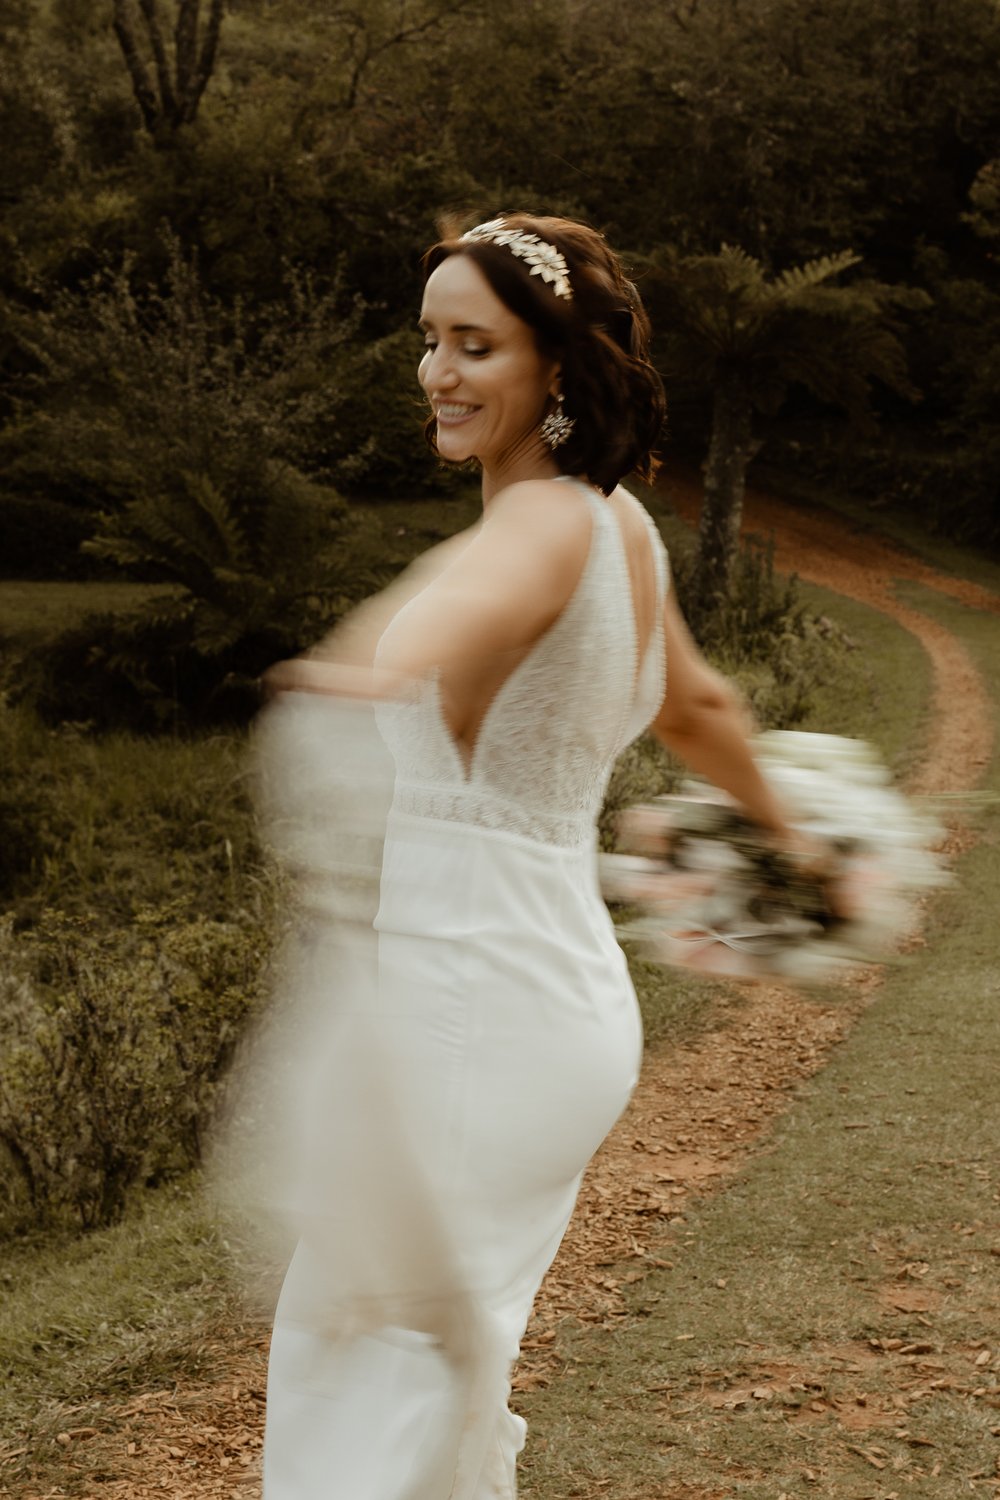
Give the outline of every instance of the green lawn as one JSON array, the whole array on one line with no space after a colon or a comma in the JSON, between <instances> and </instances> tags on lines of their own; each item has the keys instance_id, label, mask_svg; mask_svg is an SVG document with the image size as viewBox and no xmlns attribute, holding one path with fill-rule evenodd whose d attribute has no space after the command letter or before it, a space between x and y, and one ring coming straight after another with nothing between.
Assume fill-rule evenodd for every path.
<instances>
[{"instance_id":1,"label":"green lawn","mask_svg":"<svg viewBox=\"0 0 1000 1500\"><path fill-rule=\"evenodd\" d=\"M88 613L127 611L158 593L169 592L161 585L108 581L64 581L56 582L13 580L1 580L0 585L0 638L7 636L29 643L46 639L76 624Z\"/></svg>"},{"instance_id":2,"label":"green lawn","mask_svg":"<svg viewBox=\"0 0 1000 1500\"><path fill-rule=\"evenodd\" d=\"M921 958L889 973L875 1003L823 1071L805 1084L771 1139L735 1183L688 1214L683 1236L670 1242L671 1269L654 1271L632 1290L632 1318L614 1332L565 1333L566 1375L544 1392L522 1400L533 1429L525 1467L525 1500L613 1495L619 1500L710 1495L724 1500L887 1499L892 1495L934 1500L993 1491L1000 1430L1000 1176L996 1145L1000 1135L1000 936L995 915L1000 876L1000 810L976 815L980 840L959 862L956 886L935 901ZM960 634L1000 700L1000 624L919 589L922 607ZM1000 793L1000 765L995 757L986 785Z\"/></svg>"},{"instance_id":3,"label":"green lawn","mask_svg":"<svg viewBox=\"0 0 1000 1500\"><path fill-rule=\"evenodd\" d=\"M902 1255L950 1267L959 1223L971 1303L947 1334L949 1352L970 1347L983 1312L973 1294L989 1280L975 1223L987 1223L989 1183L978 1160L998 1122L987 1082L997 1064L987 992L998 958L989 893L998 880L995 830L963 863L961 891L937 904L934 948L925 964L899 971L831 1068L811 1083L781 1129L777 1153L760 1158L743 1180L692 1217L693 1243L670 1253L676 1268L638 1284L632 1323L615 1335L567 1332L562 1342L571 1374L526 1403L534 1431L524 1478L530 1500L613 1494L620 1500L662 1500L675 1477L717 1486L726 1471L745 1486L720 1493L778 1500L771 1473L788 1473L787 1494L889 1495L889 1489L849 1488L855 1463L870 1476L880 1471L848 1454L843 1489L802 1489L795 1466L802 1441L781 1403L706 1415L695 1395L715 1379L721 1387L779 1357L809 1363L818 1344L841 1338L861 1345L889 1325L872 1302L871 1287L896 1278ZM124 1225L84 1237L40 1236L0 1246L0 1432L31 1434L28 1452L0 1471L0 1483L19 1483L31 1467L39 1489L68 1482L64 1456L52 1440L72 1405L74 1425L85 1425L108 1397L211 1372L241 1320L231 1259L199 1197L197 1182L146 1194ZM80 846L66 845L65 879L98 879L104 848L121 848L123 881L145 867L150 853L131 844L142 796L179 801L185 826L206 813L191 858L218 896L233 849L225 824L241 799L233 745L220 741L195 787L198 745L159 744L147 771L128 770L142 746L121 737L107 741L108 764L96 743L75 759L71 740L58 750L67 797L85 798ZM929 682L925 656L907 632L870 608L809 588L808 603L835 618L855 643L833 678L819 686L807 727L867 735L900 772L920 747ZM636 974L651 1044L698 1030L709 989L646 966ZM425 544L460 522L434 502L380 508L381 523L405 547ZM50 620L82 606L81 585L0 585L0 629L31 631L22 603L54 589ZM955 1425L955 1464L970 1464L982 1443L981 1407L946 1391L926 1419ZM998 621L984 620L934 595L926 606L960 630L986 671L997 672ZM134 785L109 826L93 798L104 773ZM829 1466L844 1445L811 1426ZM909 1488L907 1494L949 1497L955 1491Z\"/></svg>"}]
</instances>

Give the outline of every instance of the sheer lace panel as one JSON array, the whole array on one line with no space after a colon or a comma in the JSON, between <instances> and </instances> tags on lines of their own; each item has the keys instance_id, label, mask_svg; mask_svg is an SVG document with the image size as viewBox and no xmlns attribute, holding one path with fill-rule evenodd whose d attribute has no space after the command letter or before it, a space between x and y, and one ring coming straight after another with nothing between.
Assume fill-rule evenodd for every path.
<instances>
[{"instance_id":1,"label":"sheer lace panel","mask_svg":"<svg viewBox=\"0 0 1000 1500\"><path fill-rule=\"evenodd\" d=\"M401 812L515 834L548 844L574 848L592 840L594 826L615 759L650 723L660 707L665 683L663 600L668 583L666 553L652 520L646 516L656 560L657 604L653 629L637 673L635 626L627 558L618 522L609 504L583 483L571 480L591 507L594 523L588 557L572 596L559 617L502 684L481 725L468 767L442 716L436 675L428 678L414 702L381 704L378 722L396 763L395 808Z\"/></svg>"}]
</instances>

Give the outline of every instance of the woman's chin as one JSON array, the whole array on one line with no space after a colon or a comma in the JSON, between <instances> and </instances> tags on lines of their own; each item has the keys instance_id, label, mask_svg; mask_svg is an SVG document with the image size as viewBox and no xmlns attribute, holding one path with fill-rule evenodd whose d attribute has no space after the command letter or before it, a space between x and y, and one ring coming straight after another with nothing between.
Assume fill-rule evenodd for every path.
<instances>
[{"instance_id":1,"label":"woman's chin","mask_svg":"<svg viewBox=\"0 0 1000 1500\"><path fill-rule=\"evenodd\" d=\"M474 446L457 431L451 431L438 427L436 435L436 447L441 458L451 463L461 463L475 458Z\"/></svg>"}]
</instances>

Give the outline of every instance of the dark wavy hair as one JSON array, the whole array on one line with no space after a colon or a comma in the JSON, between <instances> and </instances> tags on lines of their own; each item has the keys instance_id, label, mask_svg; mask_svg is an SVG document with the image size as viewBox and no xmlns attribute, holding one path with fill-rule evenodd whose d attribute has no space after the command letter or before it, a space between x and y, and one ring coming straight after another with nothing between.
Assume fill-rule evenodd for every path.
<instances>
[{"instance_id":1,"label":"dark wavy hair","mask_svg":"<svg viewBox=\"0 0 1000 1500\"><path fill-rule=\"evenodd\" d=\"M575 421L571 437L553 453L563 473L585 477L607 495L631 472L648 483L659 465L655 454L667 412L663 384L649 360L650 323L635 286L627 277L621 261L600 233L584 223L562 218L513 213L500 215L510 229L535 235L558 249L567 263L572 299L560 297L507 248L483 241L461 239L457 224L448 220L440 226L445 236L423 256L424 281L448 258L459 253L474 261L503 305L533 328L542 354L560 360L564 414ZM436 451L434 417L424 427L429 444Z\"/></svg>"}]
</instances>

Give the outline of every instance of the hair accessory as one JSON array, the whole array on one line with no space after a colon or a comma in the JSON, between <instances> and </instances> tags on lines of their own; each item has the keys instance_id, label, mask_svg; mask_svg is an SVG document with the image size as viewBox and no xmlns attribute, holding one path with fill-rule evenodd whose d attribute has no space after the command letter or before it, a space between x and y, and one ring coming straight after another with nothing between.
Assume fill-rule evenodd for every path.
<instances>
[{"instance_id":1,"label":"hair accessory","mask_svg":"<svg viewBox=\"0 0 1000 1500\"><path fill-rule=\"evenodd\" d=\"M553 451L568 440L571 435L575 425L574 419L565 415L563 410L564 402L564 394L560 393L557 399L557 409L546 416L540 426L540 435Z\"/></svg>"},{"instance_id":2,"label":"hair accessory","mask_svg":"<svg viewBox=\"0 0 1000 1500\"><path fill-rule=\"evenodd\" d=\"M542 240L536 235L509 228L502 217L474 227L463 234L461 239L493 243L509 249L512 254L524 260L530 267L530 275L539 276L550 285L557 296L571 300L573 295L569 279L569 270L564 256L554 245Z\"/></svg>"}]
</instances>

